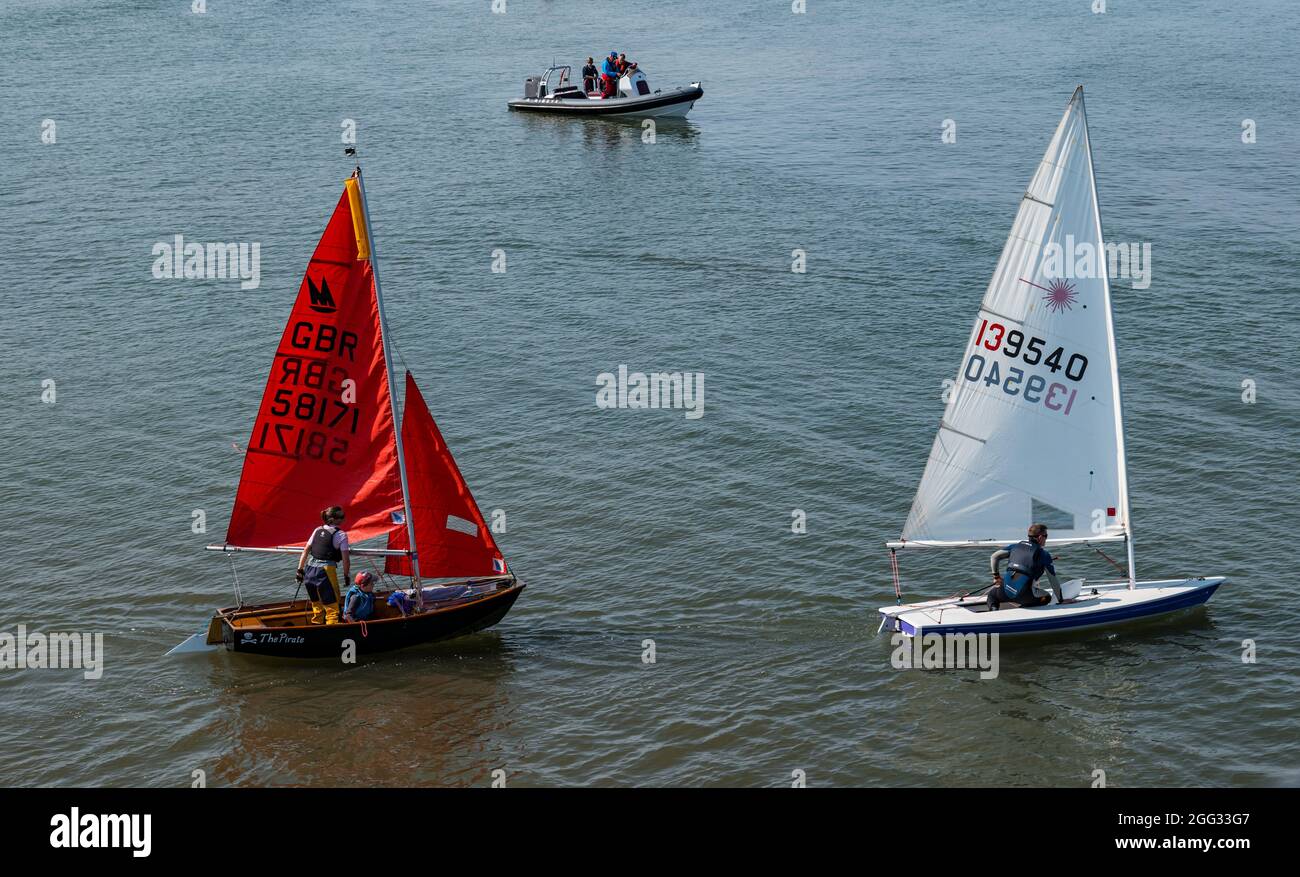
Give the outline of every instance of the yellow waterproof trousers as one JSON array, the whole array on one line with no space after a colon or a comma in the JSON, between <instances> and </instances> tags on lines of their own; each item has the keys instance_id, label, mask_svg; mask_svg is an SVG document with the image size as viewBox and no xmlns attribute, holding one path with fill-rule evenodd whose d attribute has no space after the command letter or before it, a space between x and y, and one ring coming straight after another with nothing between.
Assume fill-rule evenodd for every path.
<instances>
[{"instance_id":1,"label":"yellow waterproof trousers","mask_svg":"<svg viewBox=\"0 0 1300 877\"><path fill-rule=\"evenodd\" d=\"M304 571L304 583L312 608L310 624L338 624L340 620L340 612L338 574L336 567L308 565Z\"/></svg>"}]
</instances>

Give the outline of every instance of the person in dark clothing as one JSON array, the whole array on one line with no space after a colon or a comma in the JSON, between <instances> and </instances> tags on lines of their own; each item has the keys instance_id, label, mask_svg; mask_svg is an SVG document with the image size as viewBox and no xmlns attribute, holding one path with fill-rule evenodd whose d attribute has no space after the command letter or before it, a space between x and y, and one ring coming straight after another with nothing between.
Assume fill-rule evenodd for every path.
<instances>
[{"instance_id":1,"label":"person in dark clothing","mask_svg":"<svg viewBox=\"0 0 1300 877\"><path fill-rule=\"evenodd\" d=\"M586 64L582 70L584 93L591 93L595 91L598 72L597 68L592 57L588 57Z\"/></svg>"},{"instance_id":2,"label":"person in dark clothing","mask_svg":"<svg viewBox=\"0 0 1300 877\"><path fill-rule=\"evenodd\" d=\"M310 624L337 624L339 620L340 581L346 582L350 572L350 548L347 534L342 528L345 515L342 507L332 506L321 513L322 525L314 530L300 555L296 577L305 587L312 609ZM342 579L338 576L340 564L342 568Z\"/></svg>"},{"instance_id":3,"label":"person in dark clothing","mask_svg":"<svg viewBox=\"0 0 1300 877\"><path fill-rule=\"evenodd\" d=\"M1045 524L1035 523L1029 527L1026 539L993 553L989 559L994 585L987 597L989 610L997 610L1001 603L1008 602L1023 607L1043 605L1051 602L1051 595L1040 592L1036 586L1037 580L1047 574L1057 602L1062 602L1063 597L1051 554L1043 547L1049 537ZM1006 573L999 573L999 563L1007 559Z\"/></svg>"}]
</instances>

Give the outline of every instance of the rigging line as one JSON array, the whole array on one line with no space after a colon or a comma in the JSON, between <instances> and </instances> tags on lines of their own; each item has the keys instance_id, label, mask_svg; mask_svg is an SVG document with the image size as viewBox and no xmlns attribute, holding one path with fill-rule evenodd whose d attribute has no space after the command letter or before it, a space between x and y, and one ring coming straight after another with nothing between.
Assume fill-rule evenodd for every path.
<instances>
[{"instance_id":1,"label":"rigging line","mask_svg":"<svg viewBox=\"0 0 1300 877\"><path fill-rule=\"evenodd\" d=\"M963 598L977 595L995 586L994 582L971 591L960 591L950 595L945 599Z\"/></svg>"},{"instance_id":2,"label":"rigging line","mask_svg":"<svg viewBox=\"0 0 1300 877\"><path fill-rule=\"evenodd\" d=\"M890 558L892 571L893 583L896 596L896 605L901 605L901 591L899 575L899 570L896 549L890 548Z\"/></svg>"},{"instance_id":3,"label":"rigging line","mask_svg":"<svg viewBox=\"0 0 1300 877\"><path fill-rule=\"evenodd\" d=\"M243 607L242 595L232 552L226 554L231 567L231 570L234 582L234 588L236 599L236 609Z\"/></svg>"},{"instance_id":4,"label":"rigging line","mask_svg":"<svg viewBox=\"0 0 1300 877\"><path fill-rule=\"evenodd\" d=\"M1109 562L1122 574L1126 577L1128 576L1128 571L1114 560L1100 550L1089 544L1090 548Z\"/></svg>"},{"instance_id":5,"label":"rigging line","mask_svg":"<svg viewBox=\"0 0 1300 877\"><path fill-rule=\"evenodd\" d=\"M401 352L399 347L394 337L389 337L389 341L397 360L401 365L404 372L409 369L407 361Z\"/></svg>"},{"instance_id":6,"label":"rigging line","mask_svg":"<svg viewBox=\"0 0 1300 877\"><path fill-rule=\"evenodd\" d=\"M400 589L386 573L386 571L378 565L378 560L374 557L369 557L368 559L373 569L371 573L375 575L377 581L386 587L391 593Z\"/></svg>"}]
</instances>

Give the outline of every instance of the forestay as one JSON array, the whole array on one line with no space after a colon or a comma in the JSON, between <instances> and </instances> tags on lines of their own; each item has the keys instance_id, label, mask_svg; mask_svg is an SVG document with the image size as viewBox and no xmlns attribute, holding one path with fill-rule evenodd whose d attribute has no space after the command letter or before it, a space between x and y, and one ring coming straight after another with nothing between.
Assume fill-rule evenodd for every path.
<instances>
[{"instance_id":1,"label":"forestay","mask_svg":"<svg viewBox=\"0 0 1300 877\"><path fill-rule=\"evenodd\" d=\"M1031 521L1047 523L1054 541L1122 539L1128 532L1128 505L1120 398L1107 268L1081 87L1072 97L1024 197L977 317L902 537L908 548L1003 543L1022 538Z\"/></svg>"}]
</instances>

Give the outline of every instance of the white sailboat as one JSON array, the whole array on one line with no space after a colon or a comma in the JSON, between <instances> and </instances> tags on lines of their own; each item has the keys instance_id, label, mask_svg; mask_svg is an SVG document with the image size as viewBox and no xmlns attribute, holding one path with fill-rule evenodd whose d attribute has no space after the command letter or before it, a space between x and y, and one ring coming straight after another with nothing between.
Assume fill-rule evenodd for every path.
<instances>
[{"instance_id":1,"label":"white sailboat","mask_svg":"<svg viewBox=\"0 0 1300 877\"><path fill-rule=\"evenodd\" d=\"M1127 580L1066 583L1079 586L1079 597L1042 606L988 610L983 596L964 595L905 605L881 606L882 626L907 635L980 632L1013 633L1047 632L1113 624L1203 604L1225 580L1223 576L1137 581L1129 506L1122 408L1107 268L1082 86L1075 91L1027 190L976 319L914 502L899 541L889 543L897 583L897 550L974 547L997 549L1024 538L1029 524L1040 521L1049 527L1049 545L1125 543L1128 559Z\"/></svg>"}]
</instances>

